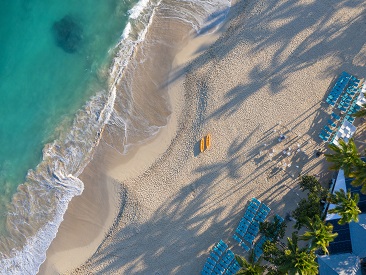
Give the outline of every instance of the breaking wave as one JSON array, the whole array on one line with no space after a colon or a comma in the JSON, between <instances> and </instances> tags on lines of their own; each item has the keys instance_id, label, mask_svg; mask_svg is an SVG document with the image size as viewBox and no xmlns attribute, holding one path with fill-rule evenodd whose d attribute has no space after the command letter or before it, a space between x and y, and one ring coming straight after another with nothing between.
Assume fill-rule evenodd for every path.
<instances>
[{"instance_id":1,"label":"breaking wave","mask_svg":"<svg viewBox=\"0 0 366 275\"><path fill-rule=\"evenodd\" d=\"M122 153L126 153L128 148L133 142L129 137L130 133L135 131L142 136L142 140L157 133L164 123L146 123L143 116L139 116L130 110L135 109L133 92L122 83L125 68L134 57L135 49L145 38L152 20L157 9L166 12L172 20L177 20L190 25L198 32L207 31L223 20L227 13L231 2L224 0L141 0L130 11L129 21L124 30L119 43L112 50L115 57L109 71L109 90L100 92L91 98L75 117L71 130L62 137L52 143L45 146L43 150L43 159L36 169L28 172L25 183L19 186L17 192L12 199L7 216L6 225L8 235L0 238L0 274L36 274L46 258L46 251L55 237L69 203L72 198L83 193L84 184L78 177L93 157L93 151L100 141L106 126L114 131L123 133L118 137L122 145L116 149Z\"/></svg>"}]
</instances>

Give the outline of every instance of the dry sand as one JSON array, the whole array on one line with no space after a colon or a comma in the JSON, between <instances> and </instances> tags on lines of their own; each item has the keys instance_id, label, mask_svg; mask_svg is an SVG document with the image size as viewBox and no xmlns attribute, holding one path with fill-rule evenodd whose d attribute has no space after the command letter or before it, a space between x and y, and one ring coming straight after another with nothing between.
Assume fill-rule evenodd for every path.
<instances>
[{"instance_id":1,"label":"dry sand","mask_svg":"<svg viewBox=\"0 0 366 275\"><path fill-rule=\"evenodd\" d=\"M249 199L256 197L272 208L271 215L278 214L282 216L296 208L296 204L304 195L298 188L296 178L301 174L319 174L322 181L328 181L332 173L328 171L323 157L315 157L316 150L325 147L317 136L333 110L323 101L339 73L344 70L361 78L366 75L364 29L366 4L360 0L338 1L297 1L244 1L234 3L226 23L217 33L221 36L215 42L215 36L193 38L176 57L168 87L172 105L171 119L154 140L142 146L125 162L113 156L101 145L82 178L86 185L84 194L72 201L59 234L49 251L41 273L56 274L69 271L89 258L84 264L74 270L72 274L199 274L213 244L222 239L236 252L243 253L231 237ZM199 154L199 139L209 133L212 137L212 148ZM282 142L277 141L281 133L288 137ZM290 146L291 156L282 154ZM108 230L114 217L113 226ZM82 209L80 216L75 215Z\"/></svg>"}]
</instances>

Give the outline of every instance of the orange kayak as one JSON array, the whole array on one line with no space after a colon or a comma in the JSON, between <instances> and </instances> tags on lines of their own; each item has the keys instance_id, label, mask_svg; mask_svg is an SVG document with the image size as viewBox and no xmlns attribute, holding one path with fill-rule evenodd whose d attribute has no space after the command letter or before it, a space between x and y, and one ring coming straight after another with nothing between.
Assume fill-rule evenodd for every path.
<instances>
[{"instance_id":1,"label":"orange kayak","mask_svg":"<svg viewBox=\"0 0 366 275\"><path fill-rule=\"evenodd\" d=\"M211 137L209 133L206 137L206 149L209 149L211 145Z\"/></svg>"},{"instance_id":2,"label":"orange kayak","mask_svg":"<svg viewBox=\"0 0 366 275\"><path fill-rule=\"evenodd\" d=\"M200 144L200 152L202 153L204 151L205 147L205 140L206 139L202 138Z\"/></svg>"}]
</instances>

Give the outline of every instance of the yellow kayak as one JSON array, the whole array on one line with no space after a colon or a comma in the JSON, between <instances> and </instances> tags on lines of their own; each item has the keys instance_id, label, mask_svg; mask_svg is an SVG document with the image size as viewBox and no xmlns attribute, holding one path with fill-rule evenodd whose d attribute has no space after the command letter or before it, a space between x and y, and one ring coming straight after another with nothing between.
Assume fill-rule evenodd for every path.
<instances>
[{"instance_id":1,"label":"yellow kayak","mask_svg":"<svg viewBox=\"0 0 366 275\"><path fill-rule=\"evenodd\" d=\"M209 149L211 145L211 137L209 133L206 137L206 149Z\"/></svg>"},{"instance_id":2,"label":"yellow kayak","mask_svg":"<svg viewBox=\"0 0 366 275\"><path fill-rule=\"evenodd\" d=\"M204 151L205 147L205 140L206 139L202 138L200 144L200 152L202 153Z\"/></svg>"}]
</instances>

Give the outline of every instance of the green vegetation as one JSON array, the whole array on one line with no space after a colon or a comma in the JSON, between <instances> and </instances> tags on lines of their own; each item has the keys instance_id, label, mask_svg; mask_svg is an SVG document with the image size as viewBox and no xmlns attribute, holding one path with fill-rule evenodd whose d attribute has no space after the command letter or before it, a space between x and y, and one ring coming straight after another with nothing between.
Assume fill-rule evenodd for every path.
<instances>
[{"instance_id":1,"label":"green vegetation","mask_svg":"<svg viewBox=\"0 0 366 275\"><path fill-rule=\"evenodd\" d=\"M264 273L265 268L259 264L260 263L254 261L254 252L252 249L249 257L249 261L247 261L244 257L237 255L235 255L235 258L241 267L241 269L235 274L240 275L260 275Z\"/></svg>"},{"instance_id":2,"label":"green vegetation","mask_svg":"<svg viewBox=\"0 0 366 275\"><path fill-rule=\"evenodd\" d=\"M327 190L322 187L320 183L316 178L316 177L308 175L307 175L300 177L300 182L299 184L302 191L307 191L311 194L314 194L321 198L325 198L328 192Z\"/></svg>"},{"instance_id":3,"label":"green vegetation","mask_svg":"<svg viewBox=\"0 0 366 275\"><path fill-rule=\"evenodd\" d=\"M357 163L354 167L353 171L351 172L350 177L352 177L355 179L352 181L352 185L355 186L362 186L361 191L364 194L366 194L366 163L364 162L360 162L362 163Z\"/></svg>"},{"instance_id":4,"label":"green vegetation","mask_svg":"<svg viewBox=\"0 0 366 275\"><path fill-rule=\"evenodd\" d=\"M260 233L266 237L272 240L276 241L283 238L285 233L285 231L287 226L285 222L280 220L276 215L273 222L263 221L265 222L260 223Z\"/></svg>"},{"instance_id":5,"label":"green vegetation","mask_svg":"<svg viewBox=\"0 0 366 275\"><path fill-rule=\"evenodd\" d=\"M331 154L325 154L327 161L334 163L330 168L331 170L335 170L344 169L345 176L349 176L354 169L355 165L360 164L362 161L358 152L355 144L353 139L349 139L348 144L341 139L340 138L339 143L340 147L334 144L329 144L329 148L335 153Z\"/></svg>"},{"instance_id":6,"label":"green vegetation","mask_svg":"<svg viewBox=\"0 0 366 275\"><path fill-rule=\"evenodd\" d=\"M357 118L364 117L366 116L366 104L363 104L362 107L364 107L355 113L351 115L354 117L359 117Z\"/></svg>"},{"instance_id":7,"label":"green vegetation","mask_svg":"<svg viewBox=\"0 0 366 275\"><path fill-rule=\"evenodd\" d=\"M325 222L321 220L317 214L313 219L308 218L305 225L308 230L300 238L301 240L310 241L310 250L315 250L319 248L323 250L327 254L329 254L328 247L330 242L334 241L334 238L338 236L338 233L333 233L333 225L329 224L325 224Z\"/></svg>"},{"instance_id":8,"label":"green vegetation","mask_svg":"<svg viewBox=\"0 0 366 275\"><path fill-rule=\"evenodd\" d=\"M285 257L284 263L278 269L285 272L289 274L303 274L314 275L318 274L318 265L315 260L316 257L313 251L309 251L305 248L301 249L298 246L298 236L293 233L292 238L288 238L288 248L284 251Z\"/></svg>"},{"instance_id":9,"label":"green vegetation","mask_svg":"<svg viewBox=\"0 0 366 275\"><path fill-rule=\"evenodd\" d=\"M318 265L315 260L316 256L313 250L309 250L307 247L299 249L298 244L298 237L296 233L293 233L292 238L287 238L287 247L278 246L270 242L266 242L263 247L264 255L264 259L273 264L274 266L268 269L270 274L303 274L316 275L318 271Z\"/></svg>"},{"instance_id":10,"label":"green vegetation","mask_svg":"<svg viewBox=\"0 0 366 275\"><path fill-rule=\"evenodd\" d=\"M329 145L329 148L335 153L331 154L325 154L327 160L333 163L331 169L337 170L344 169L345 176L349 176L354 178L351 184L355 186L362 186L361 191L362 193L366 194L366 162L362 161L361 156L358 152L353 139L350 139L347 145L343 140L339 140L340 148L333 144Z\"/></svg>"},{"instance_id":11,"label":"green vegetation","mask_svg":"<svg viewBox=\"0 0 366 275\"><path fill-rule=\"evenodd\" d=\"M306 224L309 218L311 219L313 217L317 215L317 216L321 216L322 212L321 213L320 200L321 199L318 195L311 193L309 193L307 199L301 199L299 203L298 202L298 206L292 213L292 217L296 219L296 223L294 227L298 230Z\"/></svg>"},{"instance_id":12,"label":"green vegetation","mask_svg":"<svg viewBox=\"0 0 366 275\"><path fill-rule=\"evenodd\" d=\"M337 204L335 208L328 211L330 213L335 213L340 214L341 218L338 223L341 224L349 223L352 221L358 222L358 214L361 213L361 212L357 205L359 201L359 195L357 194L352 195L350 191L346 192L342 189L339 190L341 191L336 191L335 194L330 194L328 199L330 203Z\"/></svg>"}]
</instances>

